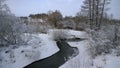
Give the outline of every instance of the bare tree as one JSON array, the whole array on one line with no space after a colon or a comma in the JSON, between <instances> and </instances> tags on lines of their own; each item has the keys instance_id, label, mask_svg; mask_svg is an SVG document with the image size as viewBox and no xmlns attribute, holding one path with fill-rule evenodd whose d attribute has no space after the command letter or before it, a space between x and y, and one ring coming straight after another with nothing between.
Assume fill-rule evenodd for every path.
<instances>
[{"instance_id":1,"label":"bare tree","mask_svg":"<svg viewBox=\"0 0 120 68\"><path fill-rule=\"evenodd\" d=\"M51 11L48 13L48 23L54 27L60 26L57 24L59 23L57 22L62 20L62 15L57 9L55 12Z\"/></svg>"},{"instance_id":2,"label":"bare tree","mask_svg":"<svg viewBox=\"0 0 120 68\"><path fill-rule=\"evenodd\" d=\"M99 20L98 29L100 29L100 26L103 21L103 14L106 12L104 11L109 9L105 7L109 4L110 4L110 1L112 0L103 0L101 7L101 14Z\"/></svg>"},{"instance_id":3,"label":"bare tree","mask_svg":"<svg viewBox=\"0 0 120 68\"><path fill-rule=\"evenodd\" d=\"M84 3L82 7L81 12L84 14L89 14L84 16L88 17L89 20L87 21L91 24L90 25L91 30L92 28L96 29L100 29L100 26L103 19L103 14L106 13L105 10L106 8L107 10L106 5L108 5L110 2L110 0L86 0L82 3Z\"/></svg>"},{"instance_id":4,"label":"bare tree","mask_svg":"<svg viewBox=\"0 0 120 68\"><path fill-rule=\"evenodd\" d=\"M0 0L0 44L5 45L13 45L18 43L22 41L20 41L21 39L20 40L20 35L22 31L21 29L20 29L22 25L21 24L19 19L12 14L11 13L8 7L4 2L6 1L4 0Z\"/></svg>"}]
</instances>

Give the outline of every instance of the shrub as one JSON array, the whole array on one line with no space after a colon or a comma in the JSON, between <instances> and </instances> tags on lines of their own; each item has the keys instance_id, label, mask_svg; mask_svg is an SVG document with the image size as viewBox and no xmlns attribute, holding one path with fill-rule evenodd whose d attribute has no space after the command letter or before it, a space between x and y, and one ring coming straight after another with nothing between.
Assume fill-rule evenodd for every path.
<instances>
[{"instance_id":1,"label":"shrub","mask_svg":"<svg viewBox=\"0 0 120 68\"><path fill-rule=\"evenodd\" d=\"M114 48L114 44L113 46L111 38L109 38L110 36L109 37L110 33L108 36L108 33L110 32L104 31L104 29L102 29L98 31L94 31L94 30L89 32L90 36L90 46L88 47L89 53L90 54L92 58L94 58L99 55L106 54L107 54L111 53L113 48ZM108 29L108 31L109 31L109 30Z\"/></svg>"},{"instance_id":2,"label":"shrub","mask_svg":"<svg viewBox=\"0 0 120 68\"><path fill-rule=\"evenodd\" d=\"M66 31L60 30L55 30L52 32L52 36L54 40L57 40L64 39L62 40L67 39L68 36Z\"/></svg>"},{"instance_id":3,"label":"shrub","mask_svg":"<svg viewBox=\"0 0 120 68\"><path fill-rule=\"evenodd\" d=\"M19 19L12 14L10 12L8 9L7 5L5 3L4 5L4 0L1 0L0 3L0 8L1 6L0 11L0 45L9 45L20 44L22 42L21 39L20 34L21 36L21 33L25 30L19 28L22 28L22 24L21 24Z\"/></svg>"}]
</instances>

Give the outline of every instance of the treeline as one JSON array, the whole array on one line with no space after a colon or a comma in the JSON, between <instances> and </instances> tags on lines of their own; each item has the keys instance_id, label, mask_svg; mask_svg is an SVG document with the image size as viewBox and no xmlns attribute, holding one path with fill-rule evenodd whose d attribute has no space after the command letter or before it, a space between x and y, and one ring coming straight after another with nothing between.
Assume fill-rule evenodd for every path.
<instances>
[{"instance_id":1,"label":"treeline","mask_svg":"<svg viewBox=\"0 0 120 68\"><path fill-rule=\"evenodd\" d=\"M84 9L84 10L83 12L83 7L76 15L77 16L72 17L74 16L69 16L63 17L63 16L59 10L51 11L50 11L47 13L35 14L31 14L27 17L20 17L20 18L25 20L25 23L29 24L28 23L28 21L26 20L31 19L36 20L40 19L43 21L38 21L39 24L40 22L46 25L51 27L52 28L65 29L63 28L67 29L65 28L69 29L84 30L87 28L96 29L100 29L100 25L109 24L119 24L120 20L115 19L111 16L113 15L108 15L104 10L104 13L101 20L101 17L100 19L101 14L99 12L99 15L97 15L93 14L96 15L92 17L94 18L89 17L89 10L88 12L84 12L86 9L90 9L88 8ZM36 23L31 21L29 23L32 22L33 25ZM95 17L98 16L100 17Z\"/></svg>"},{"instance_id":2,"label":"treeline","mask_svg":"<svg viewBox=\"0 0 120 68\"><path fill-rule=\"evenodd\" d=\"M61 29L65 28L69 29L84 30L87 28L89 28L95 30L100 30L101 26L105 24L119 24L120 20L114 19L113 20L113 15L111 14L110 16L107 12L110 8L107 7L110 3L112 1L108 0L84 0L83 2L83 6L82 4L80 11L79 10L73 18L73 16L69 16L63 17L63 16L59 10L51 11L50 11L47 13L35 14L31 14L27 17L22 17L26 19L28 18L35 19L42 19L44 22L46 24L53 28L57 28Z\"/></svg>"},{"instance_id":3,"label":"treeline","mask_svg":"<svg viewBox=\"0 0 120 68\"><path fill-rule=\"evenodd\" d=\"M41 24L40 23L44 24L52 28L63 29L67 29L65 28L72 29L76 29L76 24L74 20L74 17L70 16L63 17L63 16L60 11L56 10L54 11L50 11L47 13L35 14L31 14L27 17L20 17L23 21L24 19L24 23L25 23L29 24L27 23L31 24L31 22L34 26L36 20L37 22L37 24L38 22L40 27Z\"/></svg>"}]
</instances>

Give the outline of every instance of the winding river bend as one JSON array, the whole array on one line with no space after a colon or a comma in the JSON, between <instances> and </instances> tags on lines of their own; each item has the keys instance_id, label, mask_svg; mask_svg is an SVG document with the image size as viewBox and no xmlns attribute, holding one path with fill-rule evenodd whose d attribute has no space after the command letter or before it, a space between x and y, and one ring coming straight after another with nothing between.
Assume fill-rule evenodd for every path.
<instances>
[{"instance_id":1,"label":"winding river bend","mask_svg":"<svg viewBox=\"0 0 120 68\"><path fill-rule=\"evenodd\" d=\"M79 51L77 47L72 47L64 40L60 40L56 42L57 45L60 50L56 53L48 57L34 62L24 67L25 68L58 68L66 62L79 54Z\"/></svg>"}]
</instances>

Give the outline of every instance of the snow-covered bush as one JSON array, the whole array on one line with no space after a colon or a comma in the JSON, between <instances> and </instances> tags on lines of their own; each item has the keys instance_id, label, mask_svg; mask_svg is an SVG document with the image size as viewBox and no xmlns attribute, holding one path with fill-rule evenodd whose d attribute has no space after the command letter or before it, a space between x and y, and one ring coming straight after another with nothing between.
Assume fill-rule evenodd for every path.
<instances>
[{"instance_id":1,"label":"snow-covered bush","mask_svg":"<svg viewBox=\"0 0 120 68\"><path fill-rule=\"evenodd\" d=\"M0 31L0 44L3 44L8 45L8 44L12 45L21 43L22 40L21 40L20 36L22 32L22 30L20 29L22 25L18 22L17 23L16 19L13 19L16 17L10 16L8 14L8 16L4 18L5 17L0 17L0 26L1 24Z\"/></svg>"},{"instance_id":2,"label":"snow-covered bush","mask_svg":"<svg viewBox=\"0 0 120 68\"><path fill-rule=\"evenodd\" d=\"M93 45L89 47L89 54L90 54L92 58L94 58L99 55L111 53L112 51L112 49L111 44L107 43L109 44L105 43L105 45Z\"/></svg>"},{"instance_id":3,"label":"snow-covered bush","mask_svg":"<svg viewBox=\"0 0 120 68\"><path fill-rule=\"evenodd\" d=\"M11 45L18 44L22 43L21 37L20 36L23 31L24 33L24 29L22 29L23 27L21 26L23 26L20 21L20 19L19 19L12 14L8 8L6 4L4 4L4 1L6 0L0 0L0 45Z\"/></svg>"},{"instance_id":4,"label":"snow-covered bush","mask_svg":"<svg viewBox=\"0 0 120 68\"><path fill-rule=\"evenodd\" d=\"M75 29L76 27L76 22L75 24L74 20L70 19L68 19L61 21L61 22L63 26L63 28L71 29Z\"/></svg>"},{"instance_id":5,"label":"snow-covered bush","mask_svg":"<svg viewBox=\"0 0 120 68\"><path fill-rule=\"evenodd\" d=\"M55 30L52 32L52 36L54 40L66 39L68 37L67 32L68 31L60 30Z\"/></svg>"},{"instance_id":6,"label":"snow-covered bush","mask_svg":"<svg viewBox=\"0 0 120 68\"><path fill-rule=\"evenodd\" d=\"M117 47L114 51L114 53L116 56L120 56L120 47Z\"/></svg>"},{"instance_id":7,"label":"snow-covered bush","mask_svg":"<svg viewBox=\"0 0 120 68\"><path fill-rule=\"evenodd\" d=\"M116 32L115 29L116 25L110 25L108 24L103 26L102 27L100 30L96 31L95 30L89 31L90 41L90 47L88 49L91 56L94 57L98 55L111 53L113 50L114 49L118 47L119 45L120 44L116 41L120 41L120 39L117 39L119 38L118 34L119 35L117 32L117 37L116 39L118 40L114 41L116 34L115 36Z\"/></svg>"},{"instance_id":8,"label":"snow-covered bush","mask_svg":"<svg viewBox=\"0 0 120 68\"><path fill-rule=\"evenodd\" d=\"M42 33L47 33L48 29L49 28L45 25L39 25L39 30L38 31Z\"/></svg>"},{"instance_id":9,"label":"snow-covered bush","mask_svg":"<svg viewBox=\"0 0 120 68\"><path fill-rule=\"evenodd\" d=\"M33 19L28 17L28 18L24 20L22 17L21 19L26 25L26 33L39 33L37 32L42 33L47 33L47 31L49 27L44 21L41 21L35 18ZM33 22L33 20L34 20L34 21Z\"/></svg>"}]
</instances>

